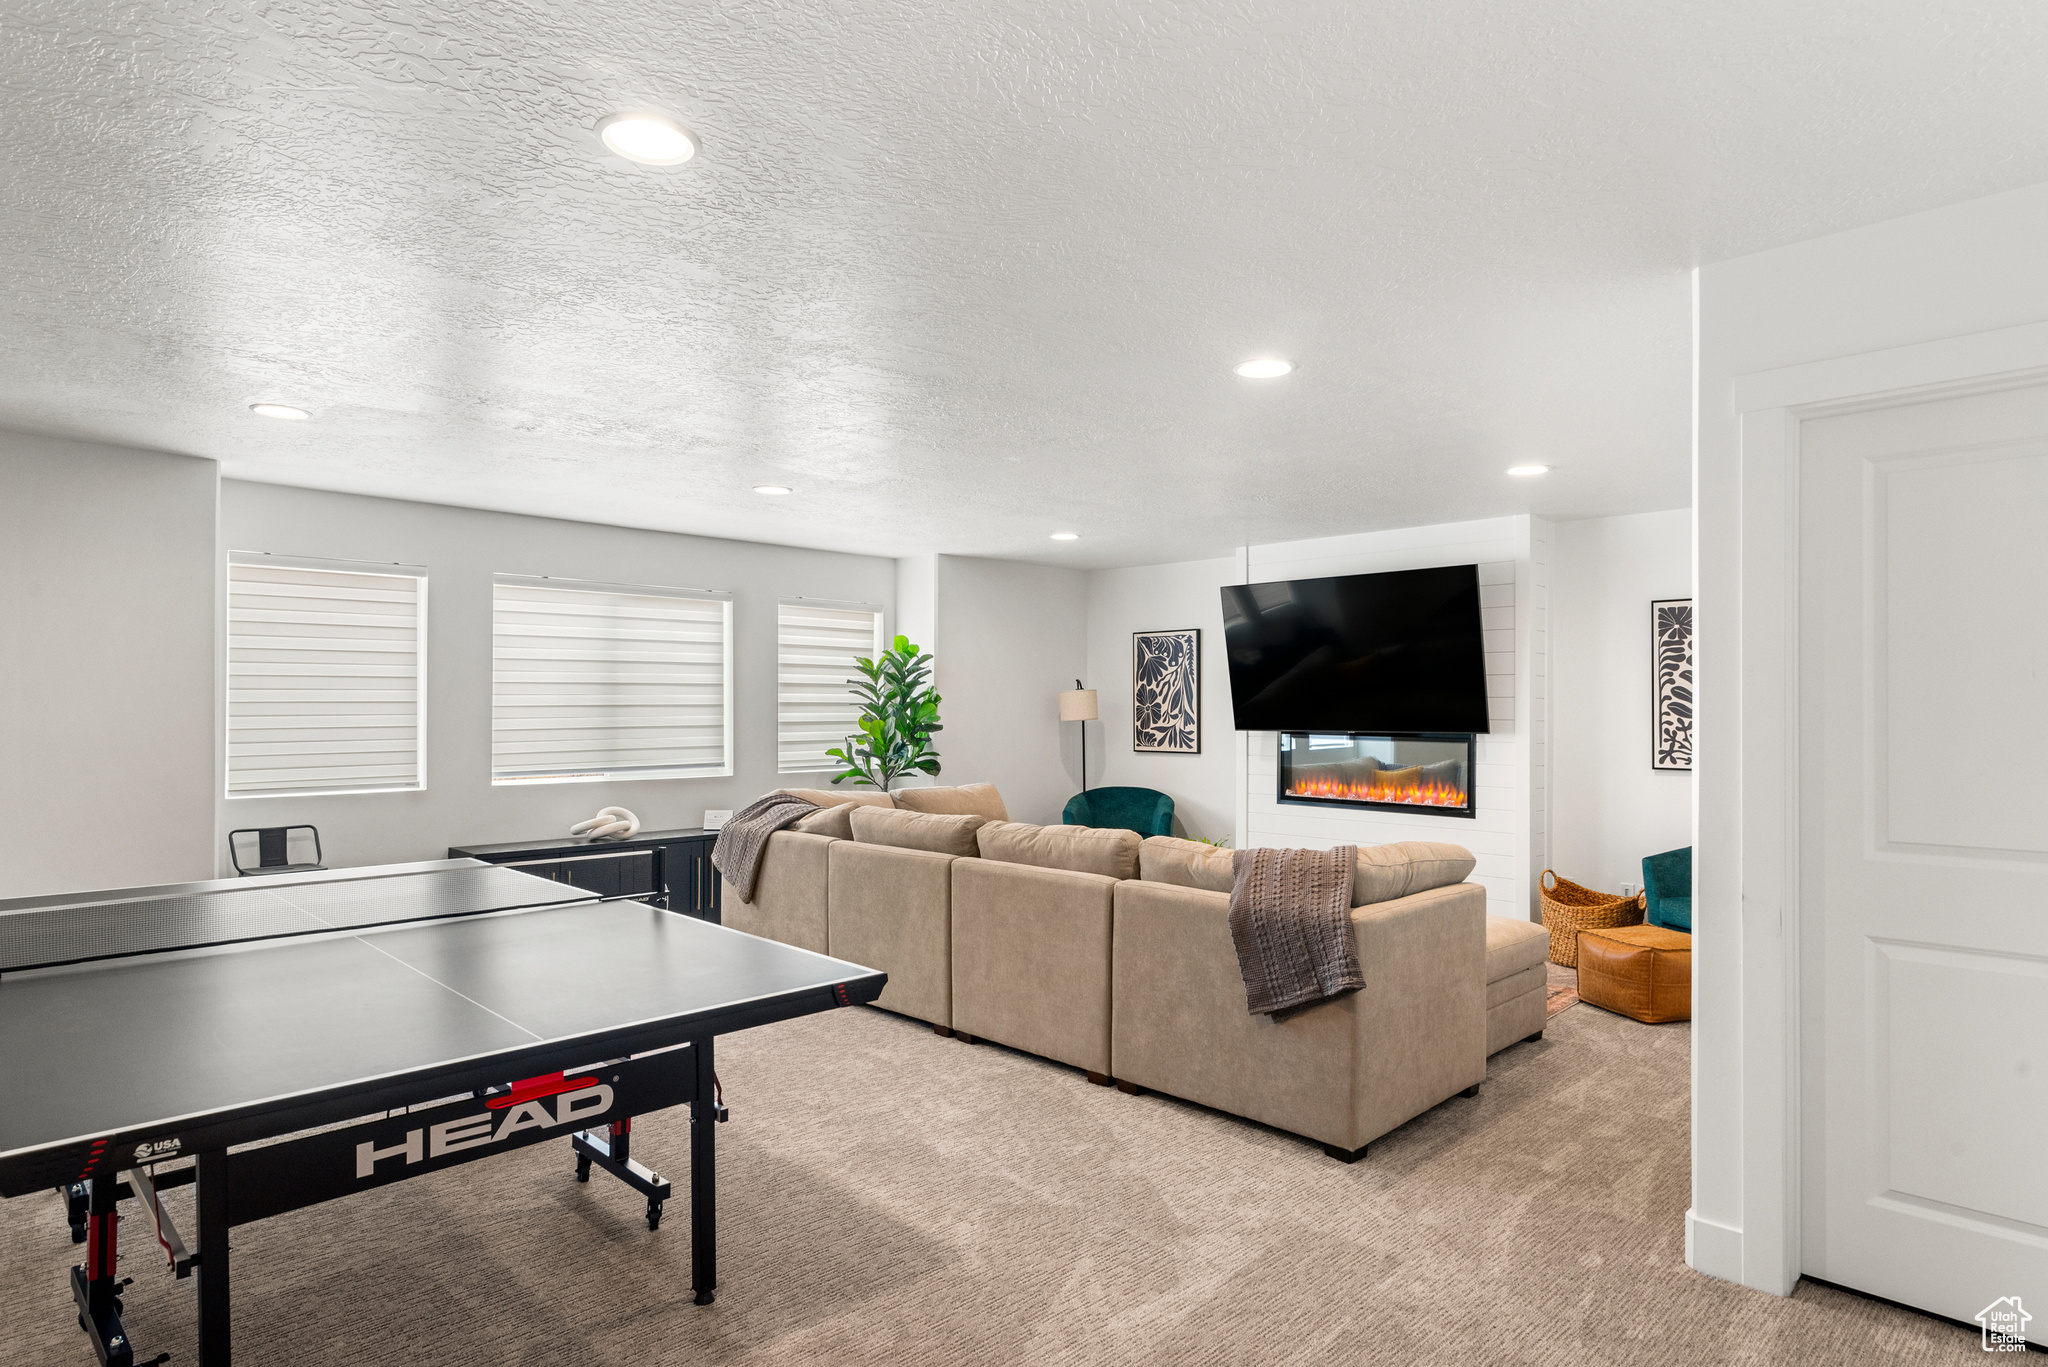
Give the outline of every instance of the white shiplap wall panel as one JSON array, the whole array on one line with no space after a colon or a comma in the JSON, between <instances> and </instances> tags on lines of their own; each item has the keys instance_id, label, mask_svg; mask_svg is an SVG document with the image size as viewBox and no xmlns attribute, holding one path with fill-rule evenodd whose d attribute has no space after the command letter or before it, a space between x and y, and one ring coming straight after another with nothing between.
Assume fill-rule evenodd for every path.
<instances>
[{"instance_id":1,"label":"white shiplap wall panel","mask_svg":"<svg viewBox=\"0 0 2048 1367\"><path fill-rule=\"evenodd\" d=\"M1244 733L1244 844L1321 848L1411 840L1449 841L1469 848L1477 862L1472 878L1487 889L1489 913L1526 920L1532 913L1532 853L1543 847L1540 742L1547 669L1532 666L1531 648L1546 644L1549 526L1527 516L1249 547L1245 555L1248 583L1472 563L1479 566L1491 732L1476 740L1475 814L1471 821L1411 813L1309 807L1277 801L1277 741L1273 733Z\"/></svg>"}]
</instances>

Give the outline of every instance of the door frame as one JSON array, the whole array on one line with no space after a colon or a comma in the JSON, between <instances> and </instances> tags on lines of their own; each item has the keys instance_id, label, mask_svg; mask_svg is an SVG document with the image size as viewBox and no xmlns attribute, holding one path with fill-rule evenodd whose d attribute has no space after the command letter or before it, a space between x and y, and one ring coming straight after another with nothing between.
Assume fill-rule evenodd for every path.
<instances>
[{"instance_id":1,"label":"door frame","mask_svg":"<svg viewBox=\"0 0 2048 1367\"><path fill-rule=\"evenodd\" d=\"M1719 610L1737 619L1717 640L1735 647L1734 696L1717 706L1710 684L1701 701L1702 733L1722 732L1718 755L1736 761L1736 774L1701 773L1699 806L1716 808L1736 848L1698 851L1699 880L1738 920L1739 943L1720 942L1709 915L1695 963L1695 1001L1702 1019L1732 1004L1701 997L1698 959L1734 953L1738 1020L1718 1037L1739 1040L1739 1059L1715 1061L1740 1070L1740 1227L1731 1229L1688 1213L1688 1261L1698 1270L1774 1294L1789 1295L1799 1281L1802 1257L1801 939L1819 912L1802 907L1800 819L1800 433L1805 419L2048 383L2048 323L2034 323L1747 374L1733 380L1728 397L1737 422L1737 533L1732 594L1718 604L1701 592L1701 627ZM1701 1151L1700 1058L1694 1064L1694 1153ZM1703 1205L1696 1175L1693 1205Z\"/></svg>"}]
</instances>

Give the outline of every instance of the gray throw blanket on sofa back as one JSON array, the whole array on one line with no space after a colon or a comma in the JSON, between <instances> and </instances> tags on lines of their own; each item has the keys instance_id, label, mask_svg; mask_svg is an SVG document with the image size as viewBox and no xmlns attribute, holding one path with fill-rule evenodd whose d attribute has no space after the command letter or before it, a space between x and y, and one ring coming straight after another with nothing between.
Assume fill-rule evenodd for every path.
<instances>
[{"instance_id":1,"label":"gray throw blanket on sofa back","mask_svg":"<svg viewBox=\"0 0 2048 1367\"><path fill-rule=\"evenodd\" d=\"M1307 1006L1362 989L1364 981L1351 929L1350 906L1356 847L1343 846L1329 851L1261 848L1235 850L1231 859L1234 879L1227 919L1246 989L1249 1014L1271 1013L1276 1021Z\"/></svg>"},{"instance_id":2,"label":"gray throw blanket on sofa back","mask_svg":"<svg viewBox=\"0 0 2048 1367\"><path fill-rule=\"evenodd\" d=\"M712 865L739 893L743 901L752 902L762 860L771 835L817 810L817 805L803 798L785 793L770 793L731 816L721 828L712 853Z\"/></svg>"}]
</instances>

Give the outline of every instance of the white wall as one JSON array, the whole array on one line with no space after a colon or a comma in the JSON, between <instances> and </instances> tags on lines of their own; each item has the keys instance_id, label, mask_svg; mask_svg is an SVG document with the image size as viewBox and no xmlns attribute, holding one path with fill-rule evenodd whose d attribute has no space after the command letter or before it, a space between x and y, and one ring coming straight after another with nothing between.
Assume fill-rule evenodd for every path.
<instances>
[{"instance_id":1,"label":"white wall","mask_svg":"<svg viewBox=\"0 0 2048 1367\"><path fill-rule=\"evenodd\" d=\"M706 808L737 808L777 785L817 781L776 773L776 630L779 599L804 596L876 603L894 620L894 560L545 519L227 480L222 485L222 539L227 549L420 565L428 570L427 788L421 792L220 800L221 829L302 821L319 826L328 863L338 867L443 857L451 845L549 837L607 804L628 807L651 829L697 826ZM491 594L493 572L734 591L735 772L731 777L497 786L490 783Z\"/></svg>"},{"instance_id":2,"label":"white wall","mask_svg":"<svg viewBox=\"0 0 2048 1367\"><path fill-rule=\"evenodd\" d=\"M183 881L212 877L215 774L215 564L218 467L210 460L0 432L0 765L0 897Z\"/></svg>"},{"instance_id":3,"label":"white wall","mask_svg":"<svg viewBox=\"0 0 2048 1367\"><path fill-rule=\"evenodd\" d=\"M1233 795L1238 759L1223 642L1220 587L1242 581L1238 558L1228 558L1095 571L1087 575L1087 685L1097 690L1100 721L1087 724L1089 786L1138 786L1166 793L1175 800L1176 833L1215 839L1234 836L1237 816ZM1202 631L1200 669L1200 752L1190 755L1139 753L1132 749L1132 632L1194 628Z\"/></svg>"},{"instance_id":4,"label":"white wall","mask_svg":"<svg viewBox=\"0 0 2048 1367\"><path fill-rule=\"evenodd\" d=\"M935 740L943 764L939 784L991 781L999 787L1012 821L1058 824L1065 802L1079 787L1079 741L1076 724L1058 722L1057 695L1086 671L1086 580L1081 571L1010 561L942 555L934 557L932 626L943 729Z\"/></svg>"},{"instance_id":5,"label":"white wall","mask_svg":"<svg viewBox=\"0 0 2048 1367\"><path fill-rule=\"evenodd\" d=\"M1691 509L1556 523L1551 617L1553 649L1550 664L1550 860L1561 875L1598 889L1618 893L1624 883L1640 885L1642 857L1690 844L1692 828L1692 775L1652 769L1651 601L1692 597Z\"/></svg>"},{"instance_id":6,"label":"white wall","mask_svg":"<svg viewBox=\"0 0 2048 1367\"><path fill-rule=\"evenodd\" d=\"M896 562L896 621L894 632L906 635L910 641L928 652L937 653L936 622L937 556L930 554L900 558Z\"/></svg>"},{"instance_id":7,"label":"white wall","mask_svg":"<svg viewBox=\"0 0 2048 1367\"><path fill-rule=\"evenodd\" d=\"M1778 663L1745 657L1744 614L1783 592L1782 582L1744 581L1744 537L1783 527L1785 504L1765 485L1745 486L1741 420L1734 398L1738 380L1796 367L1947 339L1977 339L1991 374L2005 365L1994 331L2048 322L2048 185L2040 185L1705 267L1699 277L1699 417L1696 471L1698 770L1695 877L1693 1206L1688 1216L1688 1262L1705 1272L1782 1293L1791 1284L1770 1247L1797 1214L1784 1208L1796 1133L1796 1099L1771 1079L1796 1047L1796 1024L1766 966L1781 956L1776 888L1744 887L1744 825L1747 808L1768 809L1781 796L1745 776L1745 721L1753 712L1780 712L1788 680Z\"/></svg>"}]
</instances>

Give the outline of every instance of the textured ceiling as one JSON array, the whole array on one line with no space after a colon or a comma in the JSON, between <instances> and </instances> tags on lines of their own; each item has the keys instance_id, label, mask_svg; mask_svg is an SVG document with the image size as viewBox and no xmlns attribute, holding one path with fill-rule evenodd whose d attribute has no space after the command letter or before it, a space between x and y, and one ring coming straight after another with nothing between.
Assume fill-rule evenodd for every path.
<instances>
[{"instance_id":1,"label":"textured ceiling","mask_svg":"<svg viewBox=\"0 0 2048 1367\"><path fill-rule=\"evenodd\" d=\"M1100 565L1211 556L1239 543L1528 511L1572 517L1681 506L1689 500L1690 266L2048 178L2048 6L2025 3L1446 3L1045 3L1041 0L323 4L5 0L0 17L0 424L217 457L234 477L884 554L941 551ZM682 168L640 168L604 154L590 128L609 111L665 109L700 135L703 153ZM1297 375L1260 385L1228 372L1254 353L1298 358ZM287 425L247 414L256 399L311 407L318 420ZM1541 482L1506 479L1503 466L1532 458L1557 467ZM798 490L772 503L748 491L763 482Z\"/></svg>"}]
</instances>

